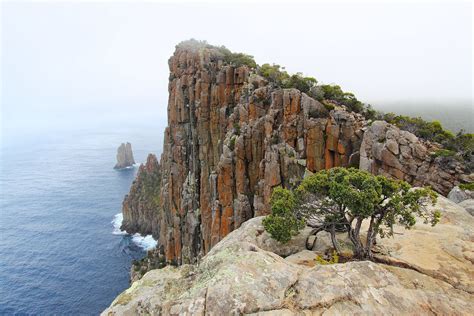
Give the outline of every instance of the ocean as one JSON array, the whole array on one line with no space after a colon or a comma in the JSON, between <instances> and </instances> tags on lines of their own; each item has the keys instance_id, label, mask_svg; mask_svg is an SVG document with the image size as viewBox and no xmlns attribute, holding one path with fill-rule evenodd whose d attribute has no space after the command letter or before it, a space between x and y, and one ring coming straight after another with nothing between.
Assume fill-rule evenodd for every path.
<instances>
[{"instance_id":1,"label":"ocean","mask_svg":"<svg viewBox=\"0 0 474 316\"><path fill-rule=\"evenodd\" d=\"M121 142L131 141L136 162L144 162L148 153L160 153L162 146L162 127L156 126L148 127L138 126L133 128L121 126L41 132L15 137L2 141L0 161L0 211L0 315L97 315L110 304L117 295L129 286L129 271L132 260L144 257L146 247L153 247L154 239L127 235L119 231L121 204L130 187L138 168L114 170L116 150Z\"/></svg>"}]
</instances>

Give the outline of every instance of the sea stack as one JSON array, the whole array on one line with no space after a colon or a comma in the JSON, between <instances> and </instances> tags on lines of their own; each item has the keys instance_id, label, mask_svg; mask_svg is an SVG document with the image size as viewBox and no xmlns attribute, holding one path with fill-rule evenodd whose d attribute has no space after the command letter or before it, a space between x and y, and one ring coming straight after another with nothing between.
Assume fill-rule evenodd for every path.
<instances>
[{"instance_id":1,"label":"sea stack","mask_svg":"<svg viewBox=\"0 0 474 316\"><path fill-rule=\"evenodd\" d=\"M120 169L132 166L135 164L131 145L128 141L127 144L123 143L118 147L117 152L117 163L114 168L115 169Z\"/></svg>"}]
</instances>

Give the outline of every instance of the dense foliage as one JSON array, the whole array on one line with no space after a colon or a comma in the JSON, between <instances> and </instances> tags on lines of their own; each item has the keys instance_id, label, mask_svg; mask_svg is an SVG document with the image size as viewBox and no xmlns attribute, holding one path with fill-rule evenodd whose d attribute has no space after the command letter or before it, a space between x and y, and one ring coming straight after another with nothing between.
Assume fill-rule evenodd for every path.
<instances>
[{"instance_id":1,"label":"dense foliage","mask_svg":"<svg viewBox=\"0 0 474 316\"><path fill-rule=\"evenodd\" d=\"M306 224L313 227L312 235L324 231L329 231L335 251L340 254L339 245L335 237L336 231L347 231L354 248L354 254L357 259L372 259L372 248L377 237L393 236L393 226L397 223L408 229L416 224L416 216L423 218L425 223L430 223L434 225L439 221L440 213L426 208L428 204L435 204L437 194L428 188L411 189L410 185L403 181L389 179L382 176L375 176L367 172L352 168L335 168L328 170L324 170L305 178L294 192L280 188L275 190L275 197L272 196L272 214L267 217L264 222L265 229L270 233L272 237L282 242L286 242L299 231L301 226L300 221L304 220ZM363 220L369 220L365 244L361 239L361 229ZM282 207L284 211L284 221L280 214Z\"/></svg>"},{"instance_id":2,"label":"dense foliage","mask_svg":"<svg viewBox=\"0 0 474 316\"><path fill-rule=\"evenodd\" d=\"M317 95L321 100L326 99L335 101L340 104L344 105L349 110L355 112L360 113L364 111L364 107L363 103L358 100L353 93L343 91L340 86L336 85L321 85L320 87L322 92Z\"/></svg>"},{"instance_id":3,"label":"dense foliage","mask_svg":"<svg viewBox=\"0 0 474 316\"><path fill-rule=\"evenodd\" d=\"M232 65L236 67L239 67L245 65L249 67L250 68L255 68L257 67L257 63L255 61L253 56L247 54L241 53L234 53L232 52L224 46L220 46L219 49L220 53L222 53L225 62Z\"/></svg>"},{"instance_id":4,"label":"dense foliage","mask_svg":"<svg viewBox=\"0 0 474 316\"><path fill-rule=\"evenodd\" d=\"M269 81L274 83L283 88L294 88L299 90L302 92L309 94L312 87L313 87L317 84L317 80L312 77L305 77L301 72L291 75L278 65L263 64L263 65L258 67L258 73Z\"/></svg>"},{"instance_id":5,"label":"dense foliage","mask_svg":"<svg viewBox=\"0 0 474 316\"><path fill-rule=\"evenodd\" d=\"M271 235L275 239L283 243L288 242L293 236L297 235L304 226L304 221L295 217L294 210L297 205L296 197L292 191L279 187L274 189L271 199L271 206L272 214L268 216L262 221L265 228Z\"/></svg>"},{"instance_id":6,"label":"dense foliage","mask_svg":"<svg viewBox=\"0 0 474 316\"><path fill-rule=\"evenodd\" d=\"M460 184L459 187L461 190L465 190L474 191L474 182L472 183L470 183Z\"/></svg>"}]
</instances>

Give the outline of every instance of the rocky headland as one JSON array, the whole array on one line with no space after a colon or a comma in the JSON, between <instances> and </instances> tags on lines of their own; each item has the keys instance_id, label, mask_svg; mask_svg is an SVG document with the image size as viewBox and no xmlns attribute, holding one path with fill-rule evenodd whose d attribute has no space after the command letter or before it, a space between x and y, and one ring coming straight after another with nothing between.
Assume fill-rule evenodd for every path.
<instances>
[{"instance_id":1,"label":"rocky headland","mask_svg":"<svg viewBox=\"0 0 474 316\"><path fill-rule=\"evenodd\" d=\"M474 218L464 209L448 199L440 197L436 206L442 213L442 221L433 228L421 224L408 231L401 227L394 227L398 237L381 239L377 247L376 262L362 261L323 265L317 263L316 256L325 253L330 246L329 236L319 236L313 250L305 250L305 240L309 227L285 245L281 245L270 237L262 225L262 217L257 217L246 222L219 242L197 265L185 264L179 267L168 266L162 269L151 270L118 297L102 315L323 315L351 315L355 314L374 315L470 315L474 298L474 229ZM342 244L347 239L346 234L338 234Z\"/></svg>"},{"instance_id":2,"label":"rocky headland","mask_svg":"<svg viewBox=\"0 0 474 316\"><path fill-rule=\"evenodd\" d=\"M456 185L473 180L464 164L457 160L435 155L440 145L422 139L387 122L368 120L360 113L353 112L331 100L318 101L295 88L283 88L258 74L256 70L246 65L236 66L226 61L226 56L220 48L208 45L198 45L190 41L179 44L169 61L170 75L169 79L168 126L165 131L163 153L158 164L156 158L150 158L141 170L124 203L124 226L129 232L152 233L159 241L159 251L168 263L180 264L196 262L224 237L250 218L268 214L272 189L277 186L291 187L299 183L305 175L337 166L352 166L406 181L417 186L429 185L445 196ZM159 175L155 181L148 181L147 185L142 184L150 173Z\"/></svg>"},{"instance_id":3,"label":"rocky headland","mask_svg":"<svg viewBox=\"0 0 474 316\"><path fill-rule=\"evenodd\" d=\"M135 162L133 155L131 144L128 141L127 143L123 143L118 147L117 152L116 159L117 157L117 162L115 166L114 165L114 169L121 169L132 166L136 163Z\"/></svg>"},{"instance_id":4,"label":"rocky headland","mask_svg":"<svg viewBox=\"0 0 474 316\"><path fill-rule=\"evenodd\" d=\"M374 117L326 94L323 98L296 84L286 88L251 62L239 62L246 55L230 53L227 49L193 41L180 43L169 61L170 75L169 79L168 126L165 130L163 152L159 160L152 154L140 168L137 177L123 203L123 229L130 233L152 234L158 241L158 248L132 267L132 286L118 297L104 314L208 314L212 315L231 314L358 314L467 314L473 298L473 219L464 206L443 198L456 186L465 186L474 181L471 166L431 137L417 137L417 132ZM441 223L434 227L417 226L411 230L399 230L395 239L384 238L377 246L374 262L359 261L328 265L317 264L316 255L326 255L331 247L330 238L319 235L312 250L305 249L305 231L285 246L270 238L261 225L262 218L270 213L270 198L274 187L294 188L304 178L318 171L340 166L360 168L374 174L407 181L414 186L430 186L441 195L436 206L442 210ZM347 244L347 238L339 233L340 245ZM472 161L472 149L463 155Z\"/></svg>"}]
</instances>

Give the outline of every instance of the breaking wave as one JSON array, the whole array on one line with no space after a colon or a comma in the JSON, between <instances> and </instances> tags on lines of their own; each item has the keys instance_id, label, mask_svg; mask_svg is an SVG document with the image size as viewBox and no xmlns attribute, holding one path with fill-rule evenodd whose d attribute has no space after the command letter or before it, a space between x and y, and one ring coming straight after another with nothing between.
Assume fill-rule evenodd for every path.
<instances>
[{"instance_id":1,"label":"breaking wave","mask_svg":"<svg viewBox=\"0 0 474 316\"><path fill-rule=\"evenodd\" d=\"M157 245L157 241L150 235L143 236L138 233L131 235L131 239L133 243L134 243L141 248L145 250L149 250L154 249ZM123 214L121 213L117 213L119 214L116 214L111 222L112 223L114 228L112 234L117 235L128 235L127 232L120 229L121 226L123 221Z\"/></svg>"}]
</instances>

